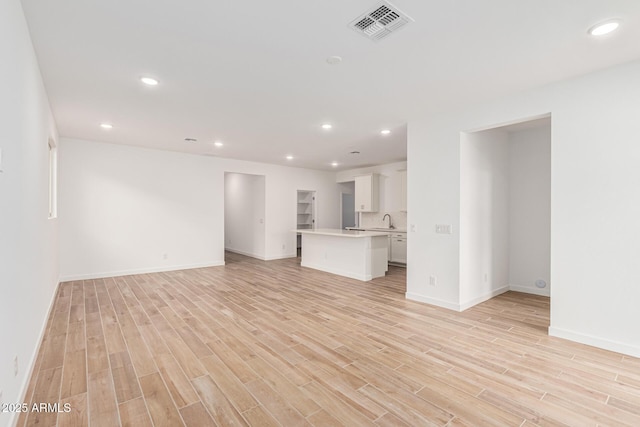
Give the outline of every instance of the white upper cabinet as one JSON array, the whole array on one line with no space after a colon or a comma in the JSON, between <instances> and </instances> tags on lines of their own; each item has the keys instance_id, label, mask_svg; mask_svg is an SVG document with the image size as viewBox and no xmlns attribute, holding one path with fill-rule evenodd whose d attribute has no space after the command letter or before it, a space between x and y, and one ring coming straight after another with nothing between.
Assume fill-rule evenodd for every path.
<instances>
[{"instance_id":1,"label":"white upper cabinet","mask_svg":"<svg viewBox=\"0 0 640 427\"><path fill-rule=\"evenodd\" d=\"M405 170L403 171L399 171L400 179L400 198L401 202L400 211L405 212L407 212L407 171Z\"/></svg>"},{"instance_id":2,"label":"white upper cabinet","mask_svg":"<svg viewBox=\"0 0 640 427\"><path fill-rule=\"evenodd\" d=\"M355 176L355 210L358 212L377 212L379 208L379 174L365 174L367 175Z\"/></svg>"}]
</instances>

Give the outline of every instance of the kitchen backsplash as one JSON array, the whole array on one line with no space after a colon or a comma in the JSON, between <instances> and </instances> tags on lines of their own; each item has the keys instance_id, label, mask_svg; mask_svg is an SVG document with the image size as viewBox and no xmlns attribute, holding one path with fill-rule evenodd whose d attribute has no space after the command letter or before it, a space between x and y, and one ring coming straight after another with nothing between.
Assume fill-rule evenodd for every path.
<instances>
[{"instance_id":1,"label":"kitchen backsplash","mask_svg":"<svg viewBox=\"0 0 640 427\"><path fill-rule=\"evenodd\" d=\"M365 228L382 228L388 226L388 219L382 219L386 212L366 213L362 212L361 215L360 227ZM391 222L395 228L400 229L407 229L407 212L388 212L391 217Z\"/></svg>"}]
</instances>

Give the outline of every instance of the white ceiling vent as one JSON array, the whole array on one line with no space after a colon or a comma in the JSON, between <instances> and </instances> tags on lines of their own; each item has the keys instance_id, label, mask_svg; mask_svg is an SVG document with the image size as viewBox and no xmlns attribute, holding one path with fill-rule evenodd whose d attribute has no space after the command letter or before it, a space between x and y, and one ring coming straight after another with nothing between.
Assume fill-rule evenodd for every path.
<instances>
[{"instance_id":1,"label":"white ceiling vent","mask_svg":"<svg viewBox=\"0 0 640 427\"><path fill-rule=\"evenodd\" d=\"M413 19L402 12L396 7L387 1L383 1L372 8L354 20L349 25L350 28L360 34L374 41L377 41L404 27L407 23L415 21Z\"/></svg>"}]
</instances>

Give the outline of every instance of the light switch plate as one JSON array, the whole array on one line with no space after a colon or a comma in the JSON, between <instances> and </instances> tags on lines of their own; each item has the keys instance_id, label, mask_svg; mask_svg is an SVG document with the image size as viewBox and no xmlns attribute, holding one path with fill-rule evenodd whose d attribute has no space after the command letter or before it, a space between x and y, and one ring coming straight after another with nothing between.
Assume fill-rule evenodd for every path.
<instances>
[{"instance_id":1,"label":"light switch plate","mask_svg":"<svg viewBox=\"0 0 640 427\"><path fill-rule=\"evenodd\" d=\"M452 234L452 226L448 224L436 224L436 233L441 234Z\"/></svg>"}]
</instances>

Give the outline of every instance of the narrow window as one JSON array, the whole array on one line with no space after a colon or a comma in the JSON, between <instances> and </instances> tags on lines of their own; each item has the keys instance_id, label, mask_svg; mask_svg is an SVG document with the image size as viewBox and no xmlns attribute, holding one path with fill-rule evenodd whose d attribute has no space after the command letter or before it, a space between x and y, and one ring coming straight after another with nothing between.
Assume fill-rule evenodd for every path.
<instances>
[{"instance_id":1,"label":"narrow window","mask_svg":"<svg viewBox=\"0 0 640 427\"><path fill-rule=\"evenodd\" d=\"M48 143L49 153L49 218L57 218L57 148L53 139L49 139Z\"/></svg>"}]
</instances>

